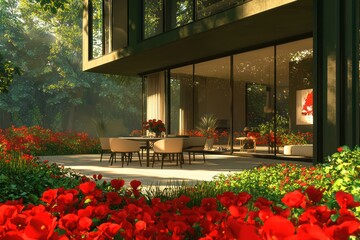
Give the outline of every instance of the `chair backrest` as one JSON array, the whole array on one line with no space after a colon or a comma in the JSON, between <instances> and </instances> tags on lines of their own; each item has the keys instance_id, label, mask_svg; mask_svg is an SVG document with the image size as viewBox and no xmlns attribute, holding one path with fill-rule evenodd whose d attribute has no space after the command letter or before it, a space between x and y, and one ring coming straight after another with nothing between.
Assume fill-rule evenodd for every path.
<instances>
[{"instance_id":1,"label":"chair backrest","mask_svg":"<svg viewBox=\"0 0 360 240\"><path fill-rule=\"evenodd\" d=\"M125 139L114 138L110 138L109 143L110 141L110 148L112 152L135 152L140 151L140 142L136 141L129 140Z\"/></svg>"},{"instance_id":2,"label":"chair backrest","mask_svg":"<svg viewBox=\"0 0 360 240\"><path fill-rule=\"evenodd\" d=\"M153 151L156 153L181 153L183 149L183 139L181 138L167 138L154 142Z\"/></svg>"},{"instance_id":3,"label":"chair backrest","mask_svg":"<svg viewBox=\"0 0 360 240\"><path fill-rule=\"evenodd\" d=\"M100 141L101 149L104 150L110 150L110 145L109 138L100 137L99 139Z\"/></svg>"},{"instance_id":4,"label":"chair backrest","mask_svg":"<svg viewBox=\"0 0 360 240\"><path fill-rule=\"evenodd\" d=\"M184 143L183 148L185 149L191 147L203 147L205 145L206 141L206 137L190 137L186 139L184 139Z\"/></svg>"}]
</instances>

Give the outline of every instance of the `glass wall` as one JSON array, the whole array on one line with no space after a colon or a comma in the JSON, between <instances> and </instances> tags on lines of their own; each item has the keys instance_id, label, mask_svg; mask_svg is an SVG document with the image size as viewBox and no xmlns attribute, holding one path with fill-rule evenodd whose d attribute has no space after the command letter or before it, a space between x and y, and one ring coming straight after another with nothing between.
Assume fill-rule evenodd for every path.
<instances>
[{"instance_id":1,"label":"glass wall","mask_svg":"<svg viewBox=\"0 0 360 240\"><path fill-rule=\"evenodd\" d=\"M170 70L170 131L169 133L173 134L184 135L187 130L194 128L193 113L194 109L193 108L194 90L193 71L193 65L178 68Z\"/></svg>"},{"instance_id":2,"label":"glass wall","mask_svg":"<svg viewBox=\"0 0 360 240\"><path fill-rule=\"evenodd\" d=\"M90 41L91 51L90 55L91 54L90 58L97 58L103 55L104 48L103 47L103 1L101 0L93 0L89 3L91 3L91 10L93 11L90 11L91 15L91 29L90 27L91 33Z\"/></svg>"},{"instance_id":3,"label":"glass wall","mask_svg":"<svg viewBox=\"0 0 360 240\"><path fill-rule=\"evenodd\" d=\"M157 35L163 32L163 0L144 0L143 3L143 7L144 7L143 11L144 15L143 24L144 24L143 29L143 35L144 39Z\"/></svg>"},{"instance_id":4,"label":"glass wall","mask_svg":"<svg viewBox=\"0 0 360 240\"><path fill-rule=\"evenodd\" d=\"M272 46L217 59L177 68L170 70L169 84L170 88L169 98L170 134L205 135L216 140L212 150L228 151L232 149L234 153L245 153L273 155L287 155L291 157L296 155L285 151L287 146L313 144L313 107L312 103L313 79L312 75L313 65L313 55L312 38L309 38L280 45ZM207 131L212 128L202 126L204 118L209 123L211 118L215 119L215 131ZM300 152L296 156L310 157L312 153L304 149L304 154ZM152 78L161 79L157 72Z\"/></svg>"},{"instance_id":5,"label":"glass wall","mask_svg":"<svg viewBox=\"0 0 360 240\"><path fill-rule=\"evenodd\" d=\"M250 0L143 0L143 40L157 35L169 30L180 27L199 19L210 16L237 6Z\"/></svg>"},{"instance_id":6,"label":"glass wall","mask_svg":"<svg viewBox=\"0 0 360 240\"><path fill-rule=\"evenodd\" d=\"M117 49L125 48L128 44L128 23L127 4L127 0L94 0L90 2L91 4L91 19L90 38L91 54L90 59L97 58L109 53Z\"/></svg>"},{"instance_id":7,"label":"glass wall","mask_svg":"<svg viewBox=\"0 0 360 240\"><path fill-rule=\"evenodd\" d=\"M193 14L194 4L193 0L173 0L168 2L170 15L170 28L173 29L187 24L193 21Z\"/></svg>"},{"instance_id":8,"label":"glass wall","mask_svg":"<svg viewBox=\"0 0 360 240\"><path fill-rule=\"evenodd\" d=\"M210 132L205 134L213 134L215 138L215 146L226 148L229 144L228 139L231 122L231 99L230 76L230 57L222 58L201 63L195 64L194 79L194 115L195 127L205 132L210 127L204 127L199 123L204 122L204 119L212 116L217 120L214 133Z\"/></svg>"},{"instance_id":9,"label":"glass wall","mask_svg":"<svg viewBox=\"0 0 360 240\"><path fill-rule=\"evenodd\" d=\"M163 120L166 124L165 113L165 87L166 71L161 71L155 73L149 74L144 77L146 84L145 94L146 96L146 120L153 119Z\"/></svg>"},{"instance_id":10,"label":"glass wall","mask_svg":"<svg viewBox=\"0 0 360 240\"><path fill-rule=\"evenodd\" d=\"M282 152L282 147L286 145L296 145L311 144L313 141L313 70L313 56L312 39L306 39L277 46L276 70L276 109L277 114L276 131L281 154Z\"/></svg>"},{"instance_id":11,"label":"glass wall","mask_svg":"<svg viewBox=\"0 0 360 240\"><path fill-rule=\"evenodd\" d=\"M274 115L274 95L275 91L274 82L274 47L266 48L234 55L234 71L233 75L234 81L234 108L233 112L234 116L234 151L252 151L269 153L274 151L273 146L270 145L270 136L275 131L273 115ZM246 142L246 136L255 140L250 140Z\"/></svg>"}]
</instances>

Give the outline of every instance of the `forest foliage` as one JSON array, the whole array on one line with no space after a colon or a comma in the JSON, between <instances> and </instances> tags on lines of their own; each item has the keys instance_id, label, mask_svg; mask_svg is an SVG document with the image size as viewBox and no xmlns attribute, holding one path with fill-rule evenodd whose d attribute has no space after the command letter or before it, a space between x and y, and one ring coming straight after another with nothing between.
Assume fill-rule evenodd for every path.
<instances>
[{"instance_id":1,"label":"forest foliage","mask_svg":"<svg viewBox=\"0 0 360 240\"><path fill-rule=\"evenodd\" d=\"M0 53L3 58L1 64L9 63L13 70L12 75L8 79L11 83L8 87L8 93L1 91L0 98L0 128L5 128L11 126L28 126L39 125L57 131L70 130L85 131L93 135L126 135L133 130L141 127L141 81L138 77L113 76L82 71L82 20L83 2L79 0L69 0L65 1L51 0L0 0ZM17 74L21 69L21 74Z\"/></svg>"}]
</instances>

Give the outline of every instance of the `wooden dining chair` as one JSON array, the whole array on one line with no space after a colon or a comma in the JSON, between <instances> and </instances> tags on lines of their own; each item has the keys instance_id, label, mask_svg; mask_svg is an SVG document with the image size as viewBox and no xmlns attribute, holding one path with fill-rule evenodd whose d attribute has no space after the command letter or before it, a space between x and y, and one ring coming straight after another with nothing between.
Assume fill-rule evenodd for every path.
<instances>
[{"instance_id":1,"label":"wooden dining chair","mask_svg":"<svg viewBox=\"0 0 360 240\"><path fill-rule=\"evenodd\" d=\"M208 138L204 137L190 137L184 140L183 152L188 152L189 158L189 164L191 164L191 154L193 158L193 160L195 160L195 154L198 153L202 154L204 163L205 163L205 154L206 150L204 149L205 147L206 139Z\"/></svg>"},{"instance_id":2,"label":"wooden dining chair","mask_svg":"<svg viewBox=\"0 0 360 240\"><path fill-rule=\"evenodd\" d=\"M123 167L125 159L127 162L127 166L132 160L132 155L133 153L137 153L138 155L140 166L142 166L140 154L140 143L136 141L129 140L116 138L110 138L109 143L110 141L110 147L112 155L111 156L111 165L113 165L113 163L114 159L116 163L116 154L119 153L121 154L122 167Z\"/></svg>"},{"instance_id":3,"label":"wooden dining chair","mask_svg":"<svg viewBox=\"0 0 360 240\"><path fill-rule=\"evenodd\" d=\"M179 165L179 161L180 162L180 166L182 169L182 164L184 160L183 153L183 139L181 138L166 138L158 141L154 142L153 149L153 154L152 159L153 157L153 162L152 167L154 167L155 161L155 157L156 155L159 160L159 156L160 154L162 158L161 161L161 169L163 169L164 162L165 156L167 156L168 155L170 160L175 158L176 156L176 165Z\"/></svg>"},{"instance_id":4,"label":"wooden dining chair","mask_svg":"<svg viewBox=\"0 0 360 240\"><path fill-rule=\"evenodd\" d=\"M111 157L111 152L109 138L104 137L100 137L99 140L100 140L101 150L100 162L102 162L103 155L106 154L110 154L109 162Z\"/></svg>"}]
</instances>

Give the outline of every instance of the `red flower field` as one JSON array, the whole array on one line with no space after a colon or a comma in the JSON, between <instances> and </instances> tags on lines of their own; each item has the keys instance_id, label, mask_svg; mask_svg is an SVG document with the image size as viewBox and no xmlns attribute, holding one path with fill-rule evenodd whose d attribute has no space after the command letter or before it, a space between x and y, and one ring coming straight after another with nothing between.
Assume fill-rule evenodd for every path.
<instances>
[{"instance_id":1,"label":"red flower field","mask_svg":"<svg viewBox=\"0 0 360 240\"><path fill-rule=\"evenodd\" d=\"M318 204L322 196L321 190L310 187L303 192L299 191L290 192L282 198L283 205L276 204L264 198L252 199L252 196L244 192L237 194L226 192L214 198L204 198L200 206L188 207L189 197L184 196L171 200L165 201L155 198L149 203L139 192L140 182L135 180L130 183L132 187L128 190L123 189L124 182L120 180L112 180L110 186L105 183L100 184L87 180L74 189L50 189L44 192L41 199L44 204L35 206L31 204L26 206L19 201L10 201L0 205L0 239L291 239L349 239L349 236L360 236L360 221L352 214L351 209L360 205L351 195L341 191L337 192L335 197L339 207L330 209L325 205ZM335 215L337 220L332 221Z\"/></svg>"}]
</instances>

